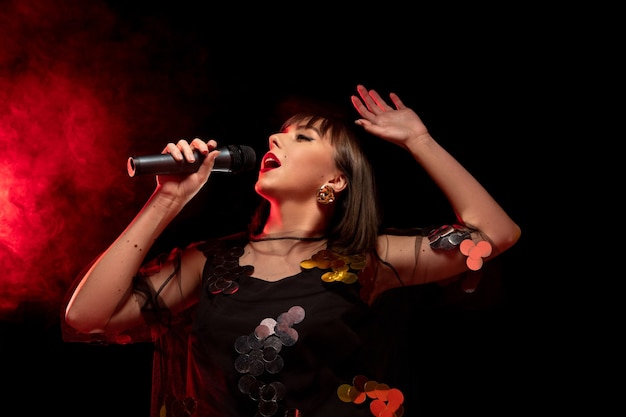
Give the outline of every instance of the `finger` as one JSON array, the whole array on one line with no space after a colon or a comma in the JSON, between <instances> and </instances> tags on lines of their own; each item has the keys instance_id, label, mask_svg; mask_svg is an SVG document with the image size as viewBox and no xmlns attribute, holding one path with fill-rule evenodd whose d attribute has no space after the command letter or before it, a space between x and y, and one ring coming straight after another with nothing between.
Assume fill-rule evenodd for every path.
<instances>
[{"instance_id":1,"label":"finger","mask_svg":"<svg viewBox=\"0 0 626 417\"><path fill-rule=\"evenodd\" d=\"M208 141L207 144L209 148L209 149L213 150L217 148L218 145L216 141L212 139Z\"/></svg>"},{"instance_id":2,"label":"finger","mask_svg":"<svg viewBox=\"0 0 626 417\"><path fill-rule=\"evenodd\" d=\"M361 117L366 118L374 116L372 113L371 114L361 100L357 97L353 95L352 97L351 95L351 100L353 105L357 111L361 116Z\"/></svg>"},{"instance_id":3,"label":"finger","mask_svg":"<svg viewBox=\"0 0 626 417\"><path fill-rule=\"evenodd\" d=\"M186 160L190 162L194 162L195 161L195 157L193 153L193 149L191 145L187 140L182 139L178 141L177 146L178 148L184 156Z\"/></svg>"},{"instance_id":4,"label":"finger","mask_svg":"<svg viewBox=\"0 0 626 417\"><path fill-rule=\"evenodd\" d=\"M216 159L219 155L219 151L217 148L217 142L212 139L205 142L201 138L197 138L192 141L191 145L205 156L212 155L205 159L205 165L209 166L209 169L212 169Z\"/></svg>"},{"instance_id":5,"label":"finger","mask_svg":"<svg viewBox=\"0 0 626 417\"><path fill-rule=\"evenodd\" d=\"M191 148L193 149L197 149L200 153L205 155L208 154L211 149L215 149L216 145L217 145L215 141L211 140L207 142L199 138L195 138L191 143Z\"/></svg>"},{"instance_id":6,"label":"finger","mask_svg":"<svg viewBox=\"0 0 626 417\"><path fill-rule=\"evenodd\" d=\"M358 91L370 112L372 112L375 116L384 113L384 112L393 110L393 108L386 103L378 93L377 91L372 89L368 91L363 85L358 87Z\"/></svg>"},{"instance_id":7,"label":"finger","mask_svg":"<svg viewBox=\"0 0 626 417\"><path fill-rule=\"evenodd\" d=\"M400 99L397 94L393 93L390 93L390 98L397 109L405 109L406 107Z\"/></svg>"},{"instance_id":8,"label":"finger","mask_svg":"<svg viewBox=\"0 0 626 417\"><path fill-rule=\"evenodd\" d=\"M357 90L363 102L369 111L375 115L381 113L381 109L373 98L372 93L377 94L374 90L368 91L363 85L357 86Z\"/></svg>"},{"instance_id":9,"label":"finger","mask_svg":"<svg viewBox=\"0 0 626 417\"><path fill-rule=\"evenodd\" d=\"M164 149L162 153L167 153L171 154L174 159L178 161L182 161L183 159L183 155L178 144L182 141L180 141L176 144L172 143L168 143Z\"/></svg>"},{"instance_id":10,"label":"finger","mask_svg":"<svg viewBox=\"0 0 626 417\"><path fill-rule=\"evenodd\" d=\"M378 93L374 90L369 90L369 95L376 104L377 107L384 112L387 111L393 110L393 108L386 103Z\"/></svg>"}]
</instances>

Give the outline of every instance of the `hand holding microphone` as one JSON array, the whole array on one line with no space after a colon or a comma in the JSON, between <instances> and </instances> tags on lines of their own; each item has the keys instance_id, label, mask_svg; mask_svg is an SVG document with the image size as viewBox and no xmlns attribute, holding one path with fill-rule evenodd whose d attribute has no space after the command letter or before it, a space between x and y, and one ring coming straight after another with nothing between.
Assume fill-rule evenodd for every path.
<instances>
[{"instance_id":1,"label":"hand holding microphone","mask_svg":"<svg viewBox=\"0 0 626 417\"><path fill-rule=\"evenodd\" d=\"M134 177L140 175L186 175L197 172L205 157L206 156L194 149L195 162L175 160L170 153L153 155L133 157L129 157L127 163L127 169L129 177ZM220 172L239 173L251 170L256 165L256 156L255 152L251 147L243 145L228 145L216 148L220 153L215 160L215 162L212 172Z\"/></svg>"}]
</instances>

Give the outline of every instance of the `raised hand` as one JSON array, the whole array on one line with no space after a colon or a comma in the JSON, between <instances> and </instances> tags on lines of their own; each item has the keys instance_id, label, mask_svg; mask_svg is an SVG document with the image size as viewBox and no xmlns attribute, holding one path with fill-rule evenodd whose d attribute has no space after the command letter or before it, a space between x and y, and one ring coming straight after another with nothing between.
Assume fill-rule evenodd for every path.
<instances>
[{"instance_id":1,"label":"raised hand","mask_svg":"<svg viewBox=\"0 0 626 417\"><path fill-rule=\"evenodd\" d=\"M395 108L386 103L375 90L369 90L362 85L357 85L357 91L360 97L354 95L350 98L355 108L362 118L355 121L355 123L361 126L368 132L388 141L396 144L400 146L406 147L406 142L411 139L418 139L420 136L428 134L428 130L419 117L413 110L405 106L398 96L394 93L389 94L391 100Z\"/></svg>"}]
</instances>

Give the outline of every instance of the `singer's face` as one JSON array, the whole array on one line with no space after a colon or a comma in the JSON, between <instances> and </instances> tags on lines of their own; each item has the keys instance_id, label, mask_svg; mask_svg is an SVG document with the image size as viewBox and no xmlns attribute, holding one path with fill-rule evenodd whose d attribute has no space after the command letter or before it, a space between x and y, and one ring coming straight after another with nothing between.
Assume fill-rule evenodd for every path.
<instances>
[{"instance_id":1,"label":"singer's face","mask_svg":"<svg viewBox=\"0 0 626 417\"><path fill-rule=\"evenodd\" d=\"M335 151L328 138L323 137L316 126L308 127L302 124L288 126L284 131L269 136L269 151L265 155L262 161L258 179L255 188L260 195L272 201L285 201L289 200L303 202L309 200L315 200L317 191L321 186L335 178L341 173L336 166L334 159Z\"/></svg>"}]
</instances>

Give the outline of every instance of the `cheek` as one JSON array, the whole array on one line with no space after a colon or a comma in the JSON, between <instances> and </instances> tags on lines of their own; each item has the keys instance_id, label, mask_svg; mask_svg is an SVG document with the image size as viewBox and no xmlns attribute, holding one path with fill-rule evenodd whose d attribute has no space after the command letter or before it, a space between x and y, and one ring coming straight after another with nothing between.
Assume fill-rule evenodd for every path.
<instances>
[{"instance_id":1,"label":"cheek","mask_svg":"<svg viewBox=\"0 0 626 417\"><path fill-rule=\"evenodd\" d=\"M334 162L330 156L326 153L318 154L317 155L309 153L310 154L294 156L291 162L295 170L304 172L312 178L319 179L323 179L336 170Z\"/></svg>"}]
</instances>

